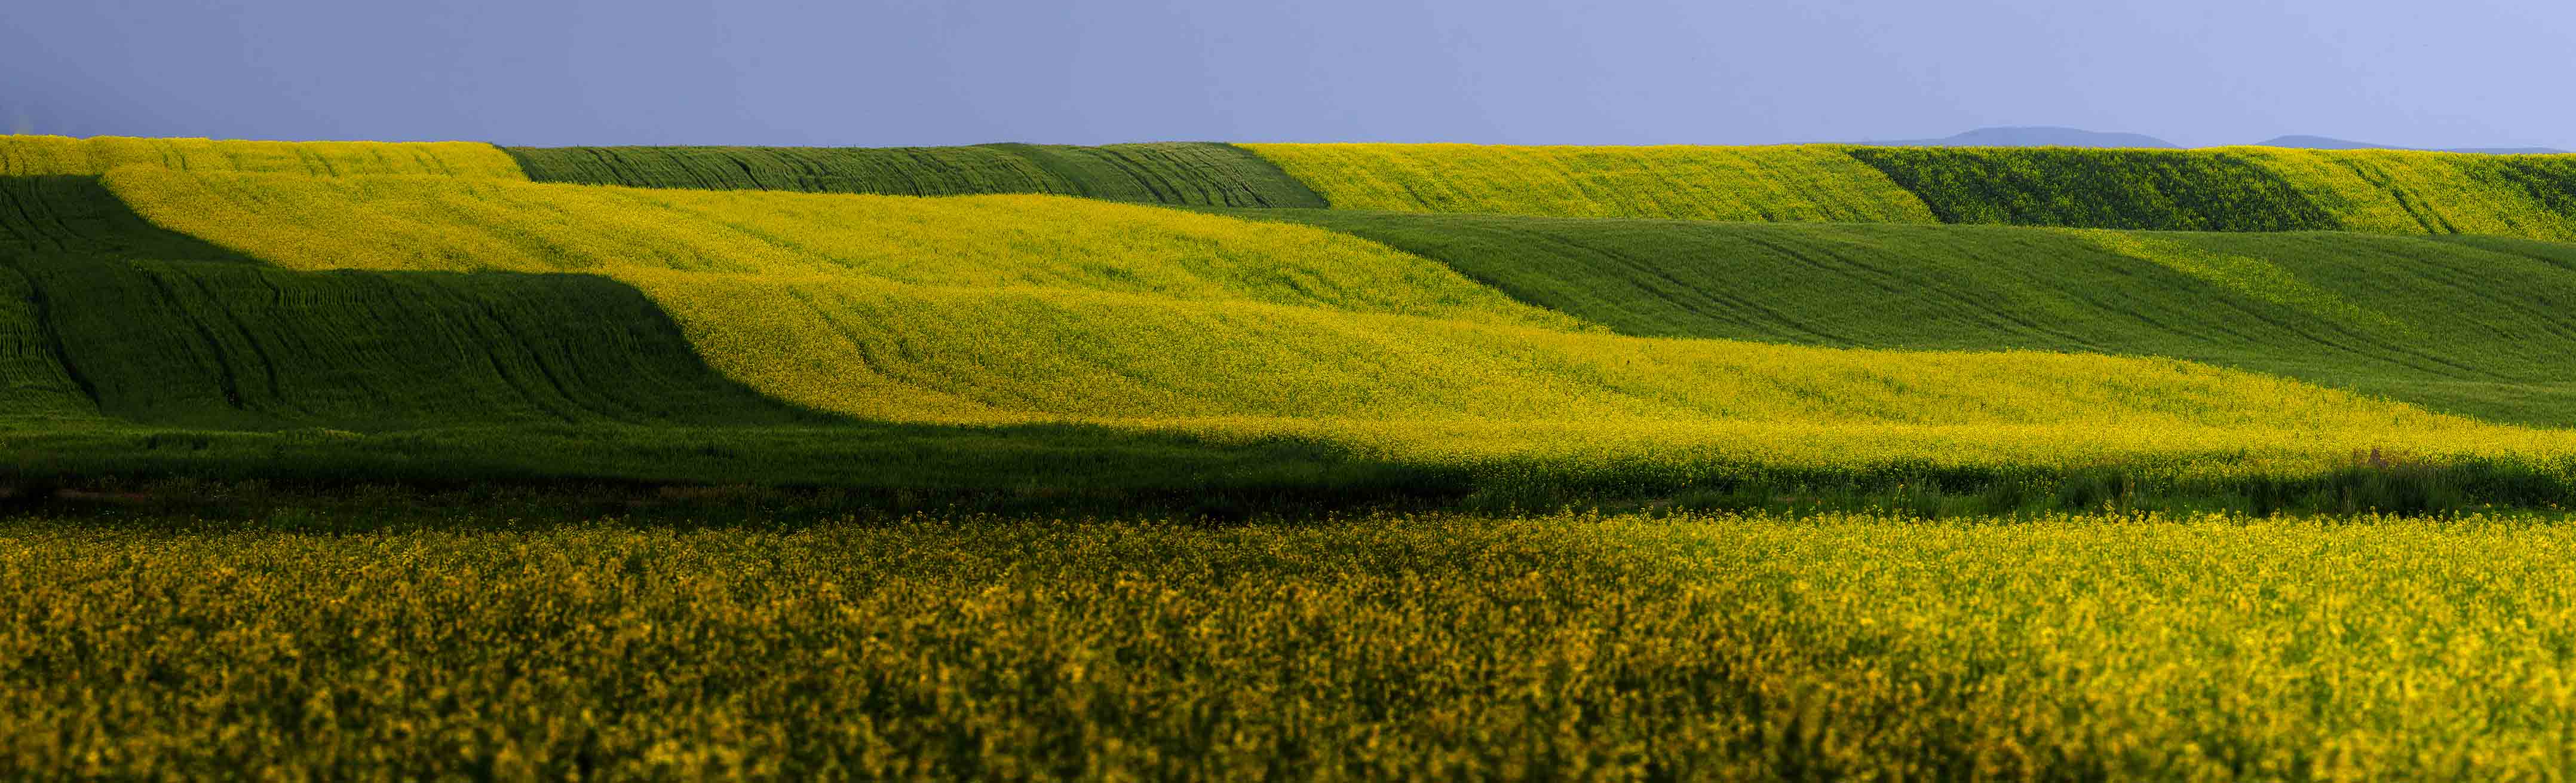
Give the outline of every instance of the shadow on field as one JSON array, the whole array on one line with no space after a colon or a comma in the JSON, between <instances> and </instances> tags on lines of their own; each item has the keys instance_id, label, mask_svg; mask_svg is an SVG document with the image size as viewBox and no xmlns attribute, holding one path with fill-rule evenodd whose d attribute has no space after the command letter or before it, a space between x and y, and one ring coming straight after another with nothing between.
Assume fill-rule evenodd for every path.
<instances>
[{"instance_id":1,"label":"shadow on field","mask_svg":"<svg viewBox=\"0 0 2576 783\"><path fill-rule=\"evenodd\" d=\"M1568 467L1535 462L1421 466L1359 457L1334 444L1286 438L1236 442L1080 425L948 426L853 423L827 427L706 429L575 426L467 429L368 434L313 429L270 433L152 430L0 433L0 514L67 517L93 524L194 527L216 524L322 532L417 527L515 527L610 519L629 524L689 527L778 526L927 515L1161 519L1208 524L1292 522L1342 514L1441 511L1502 515L1579 511L1657 514L1720 511L1798 514L1880 510L1928 518L2025 516L2054 512L2447 515L2500 508L2576 508L2576 464L2411 460L2372 452L2355 455L2351 464L2305 474L2178 475L2167 465L2104 465L2070 469L1899 464L1831 469L1719 464Z\"/></svg>"}]
</instances>

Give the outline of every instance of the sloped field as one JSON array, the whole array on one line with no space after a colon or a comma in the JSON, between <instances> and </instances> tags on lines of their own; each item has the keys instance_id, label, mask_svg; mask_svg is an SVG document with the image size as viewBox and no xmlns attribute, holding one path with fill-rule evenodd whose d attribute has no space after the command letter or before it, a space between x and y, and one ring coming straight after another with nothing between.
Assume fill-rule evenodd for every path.
<instances>
[{"instance_id":1,"label":"sloped field","mask_svg":"<svg viewBox=\"0 0 2576 783\"><path fill-rule=\"evenodd\" d=\"M2488 155L2387 150L2322 151L2248 147L2226 149L2217 154L2247 160L2282 178L2347 230L2397 234L2475 234L2567 241L2576 240L2576 155Z\"/></svg>"},{"instance_id":2,"label":"sloped field","mask_svg":"<svg viewBox=\"0 0 2576 783\"><path fill-rule=\"evenodd\" d=\"M1235 213L1333 228L1437 260L1522 299L1633 335L1739 339L1792 344L1920 350L2044 350L2174 357L2283 375L2484 418L2556 426L2576 425L2576 386L2566 373L2576 338L2562 311L2576 296L2576 247L2514 240L2457 241L2341 233L2235 234L1854 225L1772 225L1293 210Z\"/></svg>"},{"instance_id":3,"label":"sloped field","mask_svg":"<svg viewBox=\"0 0 2576 783\"><path fill-rule=\"evenodd\" d=\"M2220 231L2275 231L2337 228L2337 221L2279 175L2242 160L2219 155L2145 150L1847 147L1848 155L1872 166L1921 199L1942 222L2035 226Z\"/></svg>"},{"instance_id":4,"label":"sloped field","mask_svg":"<svg viewBox=\"0 0 2576 783\"><path fill-rule=\"evenodd\" d=\"M1071 195L1112 200L1171 204L1258 207L1323 207L1315 194L1265 161L1229 144L1159 143L1087 147L1014 144L927 148L634 147L506 148L534 181L719 190L759 190L928 196L1019 193Z\"/></svg>"},{"instance_id":5,"label":"sloped field","mask_svg":"<svg viewBox=\"0 0 2576 783\"><path fill-rule=\"evenodd\" d=\"M2221 454L2242 469L2320 464L2378 444L2432 455L2564 449L2558 435L2490 426L2281 379L2170 360L2045 353L1893 352L1597 335L1561 315L1514 302L1437 264L1327 231L1078 200L1022 196L945 199L627 190L420 178L320 179L124 170L108 184L150 219L288 267L592 272L631 284L669 311L708 364L761 391L802 405L869 418L932 422L1090 420L1203 431L1322 437L1409 461L1541 454L1567 464L1732 460L1826 465L1914 461L2037 464Z\"/></svg>"},{"instance_id":6,"label":"sloped field","mask_svg":"<svg viewBox=\"0 0 2576 783\"><path fill-rule=\"evenodd\" d=\"M1933 222L1936 215L1892 180L1834 148L1819 146L1737 147L1525 147L1448 144L1243 144L1322 194L1333 208L1420 212L1474 212L1581 217L1665 218L1744 221Z\"/></svg>"},{"instance_id":7,"label":"sloped field","mask_svg":"<svg viewBox=\"0 0 2576 783\"><path fill-rule=\"evenodd\" d=\"M373 174L412 174L525 179L515 161L492 145L467 142L392 143L386 142L295 142L113 137L74 138L54 136L0 135L0 176L97 175L120 166L142 166L189 170L295 173L322 176Z\"/></svg>"},{"instance_id":8,"label":"sloped field","mask_svg":"<svg viewBox=\"0 0 2576 783\"><path fill-rule=\"evenodd\" d=\"M631 287L592 275L386 271L299 272L276 268L143 222L90 177L0 177L0 337L0 383L7 384L5 416L56 419L98 417L157 424L256 427L314 424L358 428L441 426L492 421L787 422L807 418L707 371L664 313Z\"/></svg>"},{"instance_id":9,"label":"sloped field","mask_svg":"<svg viewBox=\"0 0 2576 783\"><path fill-rule=\"evenodd\" d=\"M2031 148L1908 148L1823 145L1760 147L1525 147L1442 144L1246 144L1323 195L1333 208L1357 210L1777 222L1957 223L2088 228L2226 231L2350 230L2400 234L2481 234L2557 240L2576 239L2576 156L2511 156L2366 150L2344 151L2231 148L2212 150L2118 150Z\"/></svg>"}]
</instances>

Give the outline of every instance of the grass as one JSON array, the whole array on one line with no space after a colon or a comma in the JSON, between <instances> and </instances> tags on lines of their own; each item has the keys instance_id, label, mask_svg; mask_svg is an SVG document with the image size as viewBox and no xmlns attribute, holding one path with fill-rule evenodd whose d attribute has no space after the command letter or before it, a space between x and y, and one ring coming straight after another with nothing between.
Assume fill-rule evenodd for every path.
<instances>
[{"instance_id":1,"label":"grass","mask_svg":"<svg viewBox=\"0 0 2576 783\"><path fill-rule=\"evenodd\" d=\"M2576 299L2576 246L2503 239L2432 239L2314 232L2275 234L2159 233L1866 225L1774 225L1283 210L1228 214L1321 226L1433 258L1519 299L1636 336L1719 338L1805 345L1923 350L2033 350L2169 357L2280 375L2486 419L2552 427L2576 426L2576 386L2566 382L2566 356L2576 355L2576 333L2558 326L2562 304Z\"/></svg>"},{"instance_id":2,"label":"grass","mask_svg":"<svg viewBox=\"0 0 2576 783\"><path fill-rule=\"evenodd\" d=\"M1895 182L1832 147L1529 147L1441 144L1244 144L1311 187L1336 209L1421 212L1479 212L1577 217L1610 217L1758 221L1933 222L1934 214Z\"/></svg>"},{"instance_id":3,"label":"grass","mask_svg":"<svg viewBox=\"0 0 2576 783\"><path fill-rule=\"evenodd\" d=\"M2544 476L2571 447L2565 433L2493 425L2289 380L2182 361L2048 352L1904 352L1619 336L1508 298L1436 263L1331 231L1038 195L924 199L874 196L663 191L419 178L327 179L128 170L109 176L109 186L151 220L294 269L581 271L629 283L667 311L708 366L774 399L855 418L935 424L1076 422L1231 439L1319 439L1367 459L1594 487L1728 484L1748 470L1879 472L1900 465L1992 475L2114 467L2163 480L2316 481L2352 465L2354 451L2384 450L2431 467L2507 462Z\"/></svg>"},{"instance_id":4,"label":"grass","mask_svg":"<svg viewBox=\"0 0 2576 783\"><path fill-rule=\"evenodd\" d=\"M2571 530L2540 517L2476 516L2447 521L2050 516L2016 523L1872 516L1376 517L1215 529L1158 522L924 518L779 529L482 522L319 535L178 517L101 522L15 518L0 527L0 619L23 632L0 639L0 743L10 768L45 777L195 777L249 770L280 777L774 777L1463 779L1551 775L1662 779L2540 779L2562 774L2571 703L2564 623L2576 600L2561 572Z\"/></svg>"},{"instance_id":5,"label":"grass","mask_svg":"<svg viewBox=\"0 0 2576 783\"><path fill-rule=\"evenodd\" d=\"M707 369L666 314L632 287L591 275L426 271L293 272L143 222L91 177L0 177L0 285L14 290L0 335L6 342L7 415L27 419L107 419L160 426L254 428L317 426L374 430L503 422L591 422L735 424L809 423L822 418L770 400Z\"/></svg>"},{"instance_id":6,"label":"grass","mask_svg":"<svg viewBox=\"0 0 2576 783\"><path fill-rule=\"evenodd\" d=\"M763 190L929 196L1024 193L1054 194L1151 203L1256 207L1321 207L1324 203L1308 189L1263 160L1231 145L1202 143L1154 143L1091 147L1015 144L930 148L633 147L505 148L536 181L720 190Z\"/></svg>"},{"instance_id":7,"label":"grass","mask_svg":"<svg viewBox=\"0 0 2576 783\"><path fill-rule=\"evenodd\" d=\"M513 159L491 145L466 142L393 143L383 142L297 142L115 137L72 138L56 136L0 135L0 176L95 176L125 165L185 170L290 173L324 176L406 174L525 179Z\"/></svg>"}]
</instances>

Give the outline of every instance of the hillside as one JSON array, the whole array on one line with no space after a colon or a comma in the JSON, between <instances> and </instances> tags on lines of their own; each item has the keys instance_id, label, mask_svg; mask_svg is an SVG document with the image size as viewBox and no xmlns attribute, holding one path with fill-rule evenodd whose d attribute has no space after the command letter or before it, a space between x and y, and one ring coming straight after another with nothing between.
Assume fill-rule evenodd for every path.
<instances>
[{"instance_id":1,"label":"hillside","mask_svg":"<svg viewBox=\"0 0 2576 783\"><path fill-rule=\"evenodd\" d=\"M0 136L0 175L101 174L119 166L324 175L421 174L662 188L919 195L1050 194L1172 205L1780 222L1954 223L2092 228L2231 231L2348 230L2395 234L2472 234L2576 242L2576 156L2480 155L2392 150L2306 150L2259 146L2197 150L1812 145L1761 147L1521 147L1444 144L1139 144L1092 147L1014 144L929 148L598 147L505 149L466 143L272 142Z\"/></svg>"},{"instance_id":2,"label":"hillside","mask_svg":"<svg viewBox=\"0 0 2576 783\"><path fill-rule=\"evenodd\" d=\"M291 173L327 176L374 174L411 174L525 179L516 162L492 145L466 142L401 143L377 142L297 142L115 137L74 138L54 136L0 135L0 176L98 175L120 166L144 166L189 170Z\"/></svg>"},{"instance_id":3,"label":"hillside","mask_svg":"<svg viewBox=\"0 0 2576 783\"><path fill-rule=\"evenodd\" d=\"M1639 217L1717 220L1867 222L1932 222L1935 216L1893 182L1832 148L1805 146L1753 147L1526 147L1443 144L1243 144L1315 189L1333 208L1421 212L1483 212L1579 217Z\"/></svg>"},{"instance_id":4,"label":"hillside","mask_svg":"<svg viewBox=\"0 0 2576 783\"><path fill-rule=\"evenodd\" d=\"M1165 143L1085 147L1015 144L930 148L628 147L506 148L507 152L535 181L722 190L763 190L929 196L1014 193L1053 194L1164 204L1268 207L1323 207L1316 194L1265 162L1229 144Z\"/></svg>"},{"instance_id":5,"label":"hillside","mask_svg":"<svg viewBox=\"0 0 2576 783\"><path fill-rule=\"evenodd\" d=\"M2398 234L2481 234L2576 241L2576 156L2487 156L2401 151L2316 151L2250 147L2197 150L1807 146L1773 147L1489 147L1465 145L1312 145L1244 144L1311 186L1335 208L1357 210L1785 222L1955 223L2092 228L2224 231L2351 230Z\"/></svg>"},{"instance_id":6,"label":"hillside","mask_svg":"<svg viewBox=\"0 0 2576 783\"><path fill-rule=\"evenodd\" d=\"M376 429L497 422L629 422L775 424L812 419L713 374L695 357L667 315L631 287L591 275L370 271L296 272L267 266L242 255L144 223L91 177L0 177L0 285L14 295L0 297L0 384L7 385L0 416L79 420L97 418L165 425L262 428L307 425Z\"/></svg>"},{"instance_id":7,"label":"hillside","mask_svg":"<svg viewBox=\"0 0 2576 783\"><path fill-rule=\"evenodd\" d=\"M1721 485L1759 499L1820 481L1855 487L2057 485L2098 470L2267 508L2355 501L2354 454L2387 451L2458 473L2392 502L2428 509L2437 497L2554 498L2576 444L2565 434L2475 421L2560 425L2576 396L2554 371L2570 340L2548 325L2565 296L2566 246L2506 239L2428 240L2312 232L2168 234L2011 227L1523 217L1203 206L1196 212L1057 195L900 196L533 183L498 176L337 174L298 154L222 158L293 173L237 173L193 159L119 166L106 175L11 178L0 379L11 386L0 454L47 471L361 476L590 475L652 481L739 479L872 487L1011 486L1012 465L1064 474L1045 497L1128 497L1129 491L1458 494L1501 487L1632 494ZM2416 220L2416 231L2486 225L2543 234L2547 167L2427 153L2370 153L2387 174L2344 166L2338 152L2212 153L1907 150L1897 169L2038 192L2072 181L2024 162L2146 183L2118 193L2192 214L2167 191L2272 198L2277 216L2334 193L2335 214ZM1554 184L1493 202L1459 189L1447 207L1655 211L1795 201L1815 210L1932 208L1847 148L1581 150L1383 146L1290 150L1363 186L1425 160L1493 173L1441 180L1504 190L1529 171ZM2118 202L2050 201L2040 214L2121 220ZM1653 190L1725 181L1735 202ZM1840 180L1771 180L1781 170L1829 172ZM2398 199L2418 179L2444 203ZM1957 192L2014 204L2011 192L1960 187Z\"/></svg>"},{"instance_id":8,"label":"hillside","mask_svg":"<svg viewBox=\"0 0 2576 783\"><path fill-rule=\"evenodd\" d=\"M1788 225L1430 215L1294 210L1234 214L1328 227L1441 261L1512 296L1633 335L1722 338L1791 344L1924 350L2037 350L2173 357L2292 377L2482 418L2561 427L2576 425L2576 388L2564 371L2576 353L2576 329L2563 324L2563 304L2576 298L2576 246L2513 240L2443 240L2336 233L2237 234L2139 233L1959 226Z\"/></svg>"},{"instance_id":9,"label":"hillside","mask_svg":"<svg viewBox=\"0 0 2576 783\"><path fill-rule=\"evenodd\" d=\"M630 284L668 311L709 366L777 399L866 419L958 424L1073 420L1244 437L1311 436L1402 461L1543 461L1560 469L1656 462L1689 476L1717 465L2008 464L2040 466L2228 452L2235 469L2310 470L2370 443L2431 455L2565 449L2558 435L2484 425L2292 381L2176 361L2059 353L1895 352L1605 335L1554 312L1515 302L1436 263L1322 230L1056 197L996 196L947 199L598 188L418 177L325 179L123 169L108 185L149 219L292 269L583 271Z\"/></svg>"}]
</instances>

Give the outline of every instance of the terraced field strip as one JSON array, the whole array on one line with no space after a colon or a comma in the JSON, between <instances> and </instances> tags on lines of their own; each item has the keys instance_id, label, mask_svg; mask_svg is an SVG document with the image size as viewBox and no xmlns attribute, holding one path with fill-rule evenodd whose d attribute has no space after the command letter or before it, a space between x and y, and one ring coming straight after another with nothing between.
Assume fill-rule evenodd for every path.
<instances>
[{"instance_id":1,"label":"terraced field strip","mask_svg":"<svg viewBox=\"0 0 2576 783\"><path fill-rule=\"evenodd\" d=\"M0 360L9 392L6 415L55 419L102 415L133 422L199 426L281 426L300 423L375 429L499 421L784 422L811 420L707 370L665 314L631 287L592 275L391 271L298 272L267 266L228 250L151 225L135 215L91 177L0 177Z\"/></svg>"},{"instance_id":2,"label":"terraced field strip","mask_svg":"<svg viewBox=\"0 0 2576 783\"><path fill-rule=\"evenodd\" d=\"M0 135L0 176L99 175L121 166L142 166L189 170L294 173L324 176L375 174L411 174L526 179L511 157L490 144L463 142L300 142L110 137L75 138L54 136Z\"/></svg>"},{"instance_id":3,"label":"terraced field strip","mask_svg":"<svg viewBox=\"0 0 2576 783\"><path fill-rule=\"evenodd\" d=\"M1232 145L1203 143L1155 143L1089 147L1013 144L928 148L629 147L507 148L535 181L644 187L905 195L1054 194L1177 205L1319 207L1324 202L1273 165Z\"/></svg>"},{"instance_id":4,"label":"terraced field strip","mask_svg":"<svg viewBox=\"0 0 2576 783\"><path fill-rule=\"evenodd\" d=\"M1724 147L1528 147L1449 144L1243 144L1305 183L1337 209L1751 221L1935 222L1934 212L1888 177L1830 146Z\"/></svg>"},{"instance_id":5,"label":"terraced field strip","mask_svg":"<svg viewBox=\"0 0 2576 783\"><path fill-rule=\"evenodd\" d=\"M1674 474L1763 464L1825 466L1871 464L2067 465L2102 460L2144 461L2175 470L2315 470L2375 445L2434 458L2570 453L2569 435L2489 425L2284 379L2172 360L2029 352L1891 352L1606 335L1565 316L1516 302L1437 263L1333 232L1053 196L996 196L942 199L602 188L421 178L309 178L127 170L108 178L117 193L149 218L292 268L583 270L631 283L669 311L708 364L761 391L805 406L879 420L961 423L1080 420L1247 437L1319 437L1376 458L1445 464L1530 459L1621 472L1664 461Z\"/></svg>"}]
</instances>

